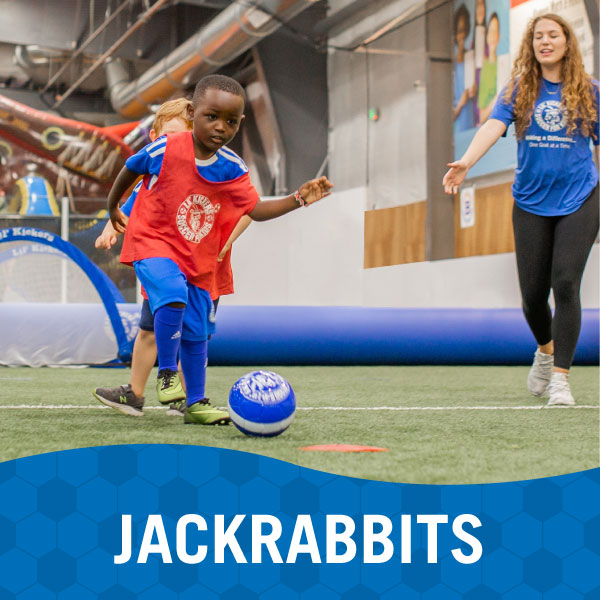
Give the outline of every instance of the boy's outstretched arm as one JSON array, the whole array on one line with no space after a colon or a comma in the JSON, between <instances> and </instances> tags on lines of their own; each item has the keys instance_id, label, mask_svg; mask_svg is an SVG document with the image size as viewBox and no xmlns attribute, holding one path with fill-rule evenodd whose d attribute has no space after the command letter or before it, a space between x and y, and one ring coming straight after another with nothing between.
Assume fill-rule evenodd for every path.
<instances>
[{"instance_id":1,"label":"boy's outstretched arm","mask_svg":"<svg viewBox=\"0 0 600 600\"><path fill-rule=\"evenodd\" d=\"M128 189L129 189L140 175L130 170L126 167L123 167L117 176L109 193L108 197L107 206L109 213L111 222L115 230L120 233L124 233L127 223L127 217L118 207L120 200Z\"/></svg>"},{"instance_id":2,"label":"boy's outstretched arm","mask_svg":"<svg viewBox=\"0 0 600 600\"><path fill-rule=\"evenodd\" d=\"M330 195L333 184L324 176L311 180L305 183L298 189L299 199L294 194L277 200L259 201L249 215L254 221L264 221L279 217L303 205L308 205L318 201L322 198Z\"/></svg>"}]
</instances>

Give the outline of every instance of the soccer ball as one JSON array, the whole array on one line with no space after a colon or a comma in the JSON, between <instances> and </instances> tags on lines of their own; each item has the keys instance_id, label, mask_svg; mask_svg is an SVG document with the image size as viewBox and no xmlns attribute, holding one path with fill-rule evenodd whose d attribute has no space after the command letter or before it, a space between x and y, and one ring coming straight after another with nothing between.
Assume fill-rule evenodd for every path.
<instances>
[{"instance_id":1,"label":"soccer ball","mask_svg":"<svg viewBox=\"0 0 600 600\"><path fill-rule=\"evenodd\" d=\"M296 406L295 395L289 383L282 377L276 373L268 371L254 371L243 376L235 382L230 391L228 405L231 420L238 429L248 435L266 437L277 436L287 429L293 420Z\"/></svg>"}]
</instances>

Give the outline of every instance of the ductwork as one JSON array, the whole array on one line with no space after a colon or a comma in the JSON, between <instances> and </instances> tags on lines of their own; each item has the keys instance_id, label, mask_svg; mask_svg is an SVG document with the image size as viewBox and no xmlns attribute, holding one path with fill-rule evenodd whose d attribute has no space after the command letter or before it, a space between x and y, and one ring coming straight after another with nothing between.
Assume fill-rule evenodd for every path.
<instances>
[{"instance_id":1,"label":"ductwork","mask_svg":"<svg viewBox=\"0 0 600 600\"><path fill-rule=\"evenodd\" d=\"M51 62L64 62L70 57L67 52L55 50L48 48L43 48L37 45L31 45L27 46L21 45L15 45L13 60L14 64L26 71L42 66L46 66Z\"/></svg>"},{"instance_id":2,"label":"ductwork","mask_svg":"<svg viewBox=\"0 0 600 600\"><path fill-rule=\"evenodd\" d=\"M129 82L127 73L120 61L116 60L107 63L106 70L111 102L115 110L126 118L135 119L148 112L151 104L159 103L169 98L179 89L191 83L190 76L198 78L215 71L249 49L316 1L312 0L237 0L220 13L201 30L133 82Z\"/></svg>"}]
</instances>

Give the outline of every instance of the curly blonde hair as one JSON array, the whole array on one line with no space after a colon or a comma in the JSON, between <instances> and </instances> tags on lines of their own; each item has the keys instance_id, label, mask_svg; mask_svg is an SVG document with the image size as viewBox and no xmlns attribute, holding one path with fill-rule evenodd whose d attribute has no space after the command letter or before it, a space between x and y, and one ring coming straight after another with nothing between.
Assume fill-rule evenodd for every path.
<instances>
[{"instance_id":1,"label":"curly blonde hair","mask_svg":"<svg viewBox=\"0 0 600 600\"><path fill-rule=\"evenodd\" d=\"M535 102L538 96L542 74L541 66L535 57L533 46L535 25L542 19L547 19L555 22L561 27L566 39L566 49L562 62L561 77L563 85L561 99L561 104L566 113L567 127L567 135L572 135L577 129L585 137L595 137L594 126L598 119L598 110L592 78L585 72L577 40L571 26L561 17L555 14L549 13L538 16L530 21L521 43L518 55L514 63L509 84L507 85L504 100L508 103L514 98L515 127L517 138L521 140L531 123Z\"/></svg>"}]
</instances>

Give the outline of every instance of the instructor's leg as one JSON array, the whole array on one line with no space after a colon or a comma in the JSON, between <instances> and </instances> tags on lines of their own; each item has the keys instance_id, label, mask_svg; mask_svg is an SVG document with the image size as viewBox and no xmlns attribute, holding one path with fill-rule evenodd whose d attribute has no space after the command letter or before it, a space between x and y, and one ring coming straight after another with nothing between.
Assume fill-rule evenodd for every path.
<instances>
[{"instance_id":1,"label":"instructor's leg","mask_svg":"<svg viewBox=\"0 0 600 600\"><path fill-rule=\"evenodd\" d=\"M548 301L551 285L552 256L554 239L554 218L535 215L521 209L515 204L513 210L513 223L515 242L515 248L519 282L521 291L523 311L528 324L540 348L549 355L548 346L552 341L552 315Z\"/></svg>"},{"instance_id":2,"label":"instructor's leg","mask_svg":"<svg viewBox=\"0 0 600 600\"><path fill-rule=\"evenodd\" d=\"M599 228L599 214L598 187L595 191L577 211L561 218L556 225L551 280L555 303L555 313L552 326L552 330L555 348L555 370L566 372L570 369L581 329L581 313L580 288L584 269Z\"/></svg>"}]
</instances>

